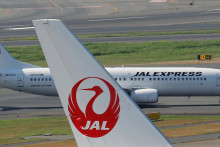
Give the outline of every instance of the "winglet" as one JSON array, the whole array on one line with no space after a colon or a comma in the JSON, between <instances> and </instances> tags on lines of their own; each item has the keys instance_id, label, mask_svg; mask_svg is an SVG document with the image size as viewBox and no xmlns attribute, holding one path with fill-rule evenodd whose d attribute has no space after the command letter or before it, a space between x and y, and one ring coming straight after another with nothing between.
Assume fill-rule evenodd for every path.
<instances>
[{"instance_id":1,"label":"winglet","mask_svg":"<svg viewBox=\"0 0 220 147\"><path fill-rule=\"evenodd\" d=\"M79 147L112 147L157 146L172 146L166 138L146 116L142 111L129 97L114 80L104 68L83 45L77 38L60 20L50 19L46 19L42 20L35 20L33 21L38 37L57 88L62 104Z\"/></svg>"}]
</instances>

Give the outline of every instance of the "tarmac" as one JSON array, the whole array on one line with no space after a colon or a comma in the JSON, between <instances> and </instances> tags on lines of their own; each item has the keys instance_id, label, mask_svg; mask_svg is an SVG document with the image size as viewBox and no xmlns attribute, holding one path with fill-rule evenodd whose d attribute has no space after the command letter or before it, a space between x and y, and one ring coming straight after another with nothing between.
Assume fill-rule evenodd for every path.
<instances>
[{"instance_id":1,"label":"tarmac","mask_svg":"<svg viewBox=\"0 0 220 147\"><path fill-rule=\"evenodd\" d=\"M6 38L27 37L36 35L34 31L30 29L13 31L9 30L11 28L18 28L33 27L31 20L35 19L50 18L62 19L71 29L78 34L91 34L104 33L144 31L167 31L203 29L219 29L220 19L219 10L220 4L219 0L196 0L193 6L188 5L192 1L174 0L170 0L166 3L153 3L149 1L115 0L98 0L82 1L76 0L72 1L66 0L20 0L0 1L0 39ZM34 117L65 116L58 97L49 97L17 92L5 89L0 89L0 119L14 119ZM162 112L162 114L209 115L220 115L220 97L192 97L189 99L185 97L161 97L158 104L139 105L144 112ZM178 138L170 138L171 142L175 143L174 145L178 147L192 146L219 146L220 142L220 133L216 133L198 136L193 136ZM187 36L182 35L178 36L164 36L139 38L139 40L144 41L164 40L164 38L169 38L179 40L184 40L193 36ZM47 134L43 137L50 137L50 142L69 139L73 139L72 136L51 136ZM220 63L215 63L206 65L199 64L195 66L211 67L220 69ZM199 35L195 38L211 38L219 39L219 33L212 36ZM108 40L101 38L97 42L114 41L119 38ZM122 38L122 40L130 41L138 39L136 38ZM9 46L13 44L12 42L4 42L4 44ZM8 146L17 146L23 144L5 145ZM84 42L92 42L92 39L88 40L85 39ZM33 45L33 42L29 42L29 45ZM181 66L189 66L188 64ZM41 142L33 142L35 144Z\"/></svg>"}]
</instances>

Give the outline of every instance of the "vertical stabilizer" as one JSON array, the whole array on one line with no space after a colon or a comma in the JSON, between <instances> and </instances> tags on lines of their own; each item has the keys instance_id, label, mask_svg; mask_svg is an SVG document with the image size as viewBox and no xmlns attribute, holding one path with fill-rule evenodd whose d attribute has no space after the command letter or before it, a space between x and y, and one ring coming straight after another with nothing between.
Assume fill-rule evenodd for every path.
<instances>
[{"instance_id":1,"label":"vertical stabilizer","mask_svg":"<svg viewBox=\"0 0 220 147\"><path fill-rule=\"evenodd\" d=\"M146 147L148 146L153 147L172 146L166 138L146 116L142 111L130 98L114 80L105 69L91 54L76 37L60 20L35 20L33 21L38 37L57 88L66 116L67 116L79 147Z\"/></svg>"},{"instance_id":2,"label":"vertical stabilizer","mask_svg":"<svg viewBox=\"0 0 220 147\"><path fill-rule=\"evenodd\" d=\"M4 45L0 44L0 68L15 69L29 68L33 68L38 67L36 66L22 62L19 61L13 58L3 46Z\"/></svg>"}]
</instances>

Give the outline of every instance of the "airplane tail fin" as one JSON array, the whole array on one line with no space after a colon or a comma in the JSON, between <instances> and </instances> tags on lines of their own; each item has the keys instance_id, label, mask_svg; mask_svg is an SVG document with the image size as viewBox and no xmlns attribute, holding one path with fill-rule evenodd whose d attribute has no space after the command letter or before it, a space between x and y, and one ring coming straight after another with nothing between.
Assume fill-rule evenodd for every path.
<instances>
[{"instance_id":1,"label":"airplane tail fin","mask_svg":"<svg viewBox=\"0 0 220 147\"><path fill-rule=\"evenodd\" d=\"M0 42L0 68L15 69L29 68L33 68L37 67L37 66L29 64L22 62L19 61L13 58L4 47Z\"/></svg>"},{"instance_id":2,"label":"airplane tail fin","mask_svg":"<svg viewBox=\"0 0 220 147\"><path fill-rule=\"evenodd\" d=\"M140 147L151 146L172 146L168 140L147 117L142 111L130 98L118 84L114 80L101 64L99 63L77 38L60 20L51 19L33 20L34 26L52 75L65 112L79 147L132 147L136 146Z\"/></svg>"}]
</instances>

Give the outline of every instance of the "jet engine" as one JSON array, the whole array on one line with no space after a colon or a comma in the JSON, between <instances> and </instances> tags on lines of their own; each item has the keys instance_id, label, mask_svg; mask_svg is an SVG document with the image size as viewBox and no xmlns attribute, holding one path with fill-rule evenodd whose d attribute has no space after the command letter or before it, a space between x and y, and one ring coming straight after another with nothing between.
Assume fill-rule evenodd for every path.
<instances>
[{"instance_id":1,"label":"jet engine","mask_svg":"<svg viewBox=\"0 0 220 147\"><path fill-rule=\"evenodd\" d=\"M157 103L158 101L158 93L156 89L139 89L137 90L132 90L130 93L131 98L137 103Z\"/></svg>"}]
</instances>

